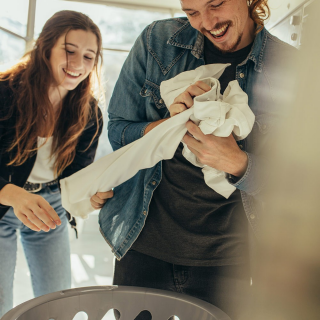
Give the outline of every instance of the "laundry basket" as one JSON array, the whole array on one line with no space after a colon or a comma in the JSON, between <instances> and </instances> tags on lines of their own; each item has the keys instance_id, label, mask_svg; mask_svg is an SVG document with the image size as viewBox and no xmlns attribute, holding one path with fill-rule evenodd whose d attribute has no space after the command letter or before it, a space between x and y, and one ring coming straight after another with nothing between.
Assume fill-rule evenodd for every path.
<instances>
[{"instance_id":1,"label":"laundry basket","mask_svg":"<svg viewBox=\"0 0 320 320\"><path fill-rule=\"evenodd\" d=\"M78 312L83 311L88 314L88 320L101 320L110 309L117 309L120 313L120 320L133 320L142 310L148 310L152 316L152 320L166 320L175 315L181 320L231 320L226 314L216 307L204 301L185 295L167 291L154 289L122 286L96 286L90 287L77 288L48 294L30 300L19 305L8 312L0 320L72 320Z\"/></svg>"}]
</instances>

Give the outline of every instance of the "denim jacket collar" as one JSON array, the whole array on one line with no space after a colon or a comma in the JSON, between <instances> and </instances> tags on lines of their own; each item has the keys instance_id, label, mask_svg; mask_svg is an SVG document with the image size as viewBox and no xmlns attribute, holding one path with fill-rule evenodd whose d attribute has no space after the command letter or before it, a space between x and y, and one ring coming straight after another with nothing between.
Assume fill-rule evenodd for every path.
<instances>
[{"instance_id":1,"label":"denim jacket collar","mask_svg":"<svg viewBox=\"0 0 320 320\"><path fill-rule=\"evenodd\" d=\"M189 22L181 19L185 24L179 29L168 39L167 43L174 46L191 50L192 54L198 59L203 58L204 39L204 35L192 27ZM250 53L245 61L241 65L246 64L248 60L253 61L255 66L254 69L257 73L262 71L262 66L264 53L264 49L267 41L267 32L264 27L256 36Z\"/></svg>"},{"instance_id":2,"label":"denim jacket collar","mask_svg":"<svg viewBox=\"0 0 320 320\"><path fill-rule=\"evenodd\" d=\"M257 73L262 71L264 53L265 51L265 46L267 42L267 31L264 27L256 36L251 50L246 60L242 63L240 64L242 65L246 64L249 59L254 62L254 69Z\"/></svg>"},{"instance_id":3,"label":"denim jacket collar","mask_svg":"<svg viewBox=\"0 0 320 320\"><path fill-rule=\"evenodd\" d=\"M184 23L184 25L179 29L168 39L167 43L174 46L187 49L190 49L192 53L197 59L201 58L203 54L204 40L204 36L190 25L189 21L186 21L181 19Z\"/></svg>"}]
</instances>

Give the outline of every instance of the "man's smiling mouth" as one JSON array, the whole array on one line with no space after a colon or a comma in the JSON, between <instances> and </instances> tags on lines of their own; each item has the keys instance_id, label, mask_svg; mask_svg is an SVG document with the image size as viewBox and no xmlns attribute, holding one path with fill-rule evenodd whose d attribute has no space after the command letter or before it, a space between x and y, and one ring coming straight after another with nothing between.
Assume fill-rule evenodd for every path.
<instances>
[{"instance_id":1,"label":"man's smiling mouth","mask_svg":"<svg viewBox=\"0 0 320 320\"><path fill-rule=\"evenodd\" d=\"M228 23L229 24L225 24L224 26L217 30L211 31L209 32L212 34L214 38L220 38L224 36L228 30L230 24Z\"/></svg>"}]
</instances>

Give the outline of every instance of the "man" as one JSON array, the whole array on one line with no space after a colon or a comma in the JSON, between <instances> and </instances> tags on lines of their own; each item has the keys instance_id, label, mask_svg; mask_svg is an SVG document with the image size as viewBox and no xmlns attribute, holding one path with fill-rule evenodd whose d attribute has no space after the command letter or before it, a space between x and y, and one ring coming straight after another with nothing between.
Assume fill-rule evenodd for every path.
<instances>
[{"instance_id":1,"label":"man","mask_svg":"<svg viewBox=\"0 0 320 320\"><path fill-rule=\"evenodd\" d=\"M188 17L153 22L146 28L137 40L124 65L115 88L109 107L109 138L113 148L117 149L145 135L169 116L181 112L192 105L193 97L209 90L201 81L191 86L177 98L172 106L166 106L160 96L159 87L162 81L169 79L184 71L194 69L204 64L219 63L231 63L220 78L222 93L231 80L238 80L240 87L248 94L250 107L256 116L256 122L252 132L244 141L236 142L233 137L219 138L212 135L205 136L196 125L189 121L186 126L191 135L186 135L183 140L202 163L226 172L229 183L237 189L227 200L205 184L201 170L183 158L180 145L173 159L160 162L153 168L142 170L135 176L114 190L115 195L102 210L100 216L101 232L112 248L118 260L115 266L114 284L157 288L185 293L207 301L222 309L233 319L240 319L250 286L250 273L248 247L248 232L258 233L259 209L263 204L259 197L263 182L258 179L273 125L283 112L281 108L289 82L288 62L295 50L270 34L263 28L263 18L268 16L267 0L255 0L181 0L182 8ZM151 319L142 314L139 319Z\"/></svg>"}]
</instances>

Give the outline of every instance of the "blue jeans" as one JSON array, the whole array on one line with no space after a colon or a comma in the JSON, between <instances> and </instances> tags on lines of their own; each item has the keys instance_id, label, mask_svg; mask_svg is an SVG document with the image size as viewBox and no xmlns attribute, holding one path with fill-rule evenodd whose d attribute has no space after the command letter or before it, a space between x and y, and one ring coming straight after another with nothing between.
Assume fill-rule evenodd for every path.
<instances>
[{"instance_id":1,"label":"blue jeans","mask_svg":"<svg viewBox=\"0 0 320 320\"><path fill-rule=\"evenodd\" d=\"M113 284L118 285L143 287L166 290L180 293L192 296L208 302L223 310L233 320L241 319L248 311L250 300L250 293L251 289L250 284L249 268L247 265L231 266L205 267L195 267L176 265L148 256L133 250L129 250L125 256L120 261L116 261ZM135 320L151 320L150 312L143 310ZM115 311L116 319L119 319L119 313Z\"/></svg>"},{"instance_id":2,"label":"blue jeans","mask_svg":"<svg viewBox=\"0 0 320 320\"><path fill-rule=\"evenodd\" d=\"M71 274L70 251L68 232L68 221L66 213L61 204L61 198L59 189L57 185L52 185L44 188L37 193L49 202L61 219L62 224L47 232L42 231L38 232L33 231L24 225L15 215L11 207L0 222L0 317L13 307L13 284L17 253L17 230L19 230L21 235L21 240L30 271L33 290L35 297L60 290L71 288Z\"/></svg>"}]
</instances>

